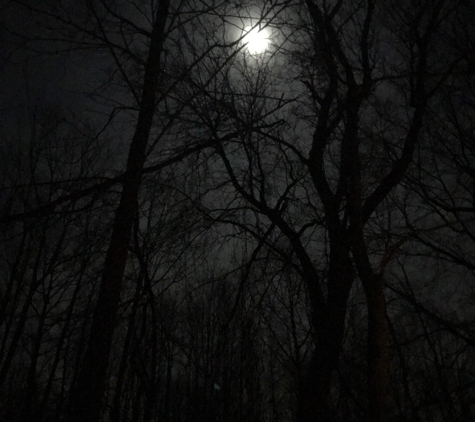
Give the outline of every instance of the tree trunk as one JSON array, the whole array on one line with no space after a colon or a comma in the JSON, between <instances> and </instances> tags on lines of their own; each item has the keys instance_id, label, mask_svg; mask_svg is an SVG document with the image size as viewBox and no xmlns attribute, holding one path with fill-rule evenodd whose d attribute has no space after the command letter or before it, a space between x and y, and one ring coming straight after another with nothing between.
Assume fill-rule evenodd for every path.
<instances>
[{"instance_id":1,"label":"tree trunk","mask_svg":"<svg viewBox=\"0 0 475 422\"><path fill-rule=\"evenodd\" d=\"M367 300L368 316L368 372L367 376L368 382L368 392L370 417L369 422L388 422L389 377L389 342L390 336L387 318L386 303L384 295L382 278L376 275L370 283L365 283L365 292Z\"/></svg>"},{"instance_id":2,"label":"tree trunk","mask_svg":"<svg viewBox=\"0 0 475 422\"><path fill-rule=\"evenodd\" d=\"M71 408L69 422L99 422L101 414L101 405L106 389L106 375L120 297L122 279L124 274L132 228L136 212L136 206L141 182L146 150L156 105L156 95L161 53L165 36L165 25L168 15L169 1L162 0L159 5L154 23L148 57L145 67L143 89L136 129L130 148L121 197L116 213L109 247L106 255L99 292L84 360L78 376L78 380L71 393Z\"/></svg>"},{"instance_id":3,"label":"tree trunk","mask_svg":"<svg viewBox=\"0 0 475 422\"><path fill-rule=\"evenodd\" d=\"M310 363L300 385L297 415L296 422L325 422L331 420L331 408L329 402L329 394L331 385L332 375L337 367L341 342L341 338L337 335L333 336L330 330L327 329L325 335L320 334L320 338L318 344L315 349Z\"/></svg>"},{"instance_id":4,"label":"tree trunk","mask_svg":"<svg viewBox=\"0 0 475 422\"><path fill-rule=\"evenodd\" d=\"M316 335L317 344L310 364L300 386L299 399L297 414L297 422L327 422L332 420L333 416L329 401L329 395L333 373L337 368L344 334L347 303L350 290L354 280L354 272L346 243L334 232L331 236L330 268L328 278L328 294L325 308L321 310L313 306L312 311L313 316L312 321Z\"/></svg>"},{"instance_id":5,"label":"tree trunk","mask_svg":"<svg viewBox=\"0 0 475 422\"><path fill-rule=\"evenodd\" d=\"M390 371L389 352L390 336L386 304L384 293L384 283L382 274L375 273L372 268L362 234L362 229L355 234L353 251L359 275L361 279L367 302L368 317L367 360L368 367L367 372L369 413L369 422L388 422L389 386L389 377Z\"/></svg>"}]
</instances>

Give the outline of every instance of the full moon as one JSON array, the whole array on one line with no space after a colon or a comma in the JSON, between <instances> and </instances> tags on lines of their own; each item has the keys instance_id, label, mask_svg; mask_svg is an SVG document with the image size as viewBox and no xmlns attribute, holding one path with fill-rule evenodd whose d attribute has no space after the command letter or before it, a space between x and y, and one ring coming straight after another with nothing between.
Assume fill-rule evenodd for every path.
<instances>
[{"instance_id":1,"label":"full moon","mask_svg":"<svg viewBox=\"0 0 475 422\"><path fill-rule=\"evenodd\" d=\"M267 49L269 42L269 34L267 29L260 29L257 27L253 29L252 27L248 26L243 30L248 33L245 36L243 40L244 43L248 43L246 47L249 53L254 54L258 54L262 53Z\"/></svg>"}]
</instances>

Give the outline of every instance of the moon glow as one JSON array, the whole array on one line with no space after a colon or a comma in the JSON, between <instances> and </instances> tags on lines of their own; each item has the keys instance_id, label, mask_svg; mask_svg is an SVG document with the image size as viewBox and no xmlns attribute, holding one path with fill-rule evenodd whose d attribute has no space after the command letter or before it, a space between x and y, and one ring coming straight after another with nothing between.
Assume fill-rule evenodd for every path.
<instances>
[{"instance_id":1,"label":"moon glow","mask_svg":"<svg viewBox=\"0 0 475 422\"><path fill-rule=\"evenodd\" d=\"M267 49L269 42L269 34L267 29L260 29L257 27L253 29L251 27L247 27L243 30L247 33L242 42L247 43L246 48L250 54L258 54L262 53Z\"/></svg>"}]
</instances>

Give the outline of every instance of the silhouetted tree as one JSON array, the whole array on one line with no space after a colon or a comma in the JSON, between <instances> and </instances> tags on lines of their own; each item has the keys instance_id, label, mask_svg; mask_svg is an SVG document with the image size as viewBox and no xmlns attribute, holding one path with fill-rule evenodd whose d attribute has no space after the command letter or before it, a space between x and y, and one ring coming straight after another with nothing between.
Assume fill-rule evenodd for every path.
<instances>
[{"instance_id":1,"label":"silhouetted tree","mask_svg":"<svg viewBox=\"0 0 475 422\"><path fill-rule=\"evenodd\" d=\"M49 98L38 93L38 110L19 107L19 128L9 122L1 129L7 141L2 148L0 215L4 285L0 289L0 382L10 407L1 406L9 420L132 421L261 420L309 422L339 420L423 420L440 411L450 421L470 414L470 377L464 377L473 336L466 322L426 305L430 293L422 287L431 278L440 288L444 276L472 270L473 159L470 84L474 53L469 8L465 1L383 1L211 2L90 0L80 3L61 0L38 2L14 0L4 7L4 38L13 45L4 57L10 73L22 69L30 94L45 86L34 75L43 64L58 76L71 97L51 88ZM248 25L267 31L271 44L258 54L246 48L245 30ZM427 268L425 276L416 277L414 268ZM446 403L433 410L437 399Z\"/></svg>"}]
</instances>

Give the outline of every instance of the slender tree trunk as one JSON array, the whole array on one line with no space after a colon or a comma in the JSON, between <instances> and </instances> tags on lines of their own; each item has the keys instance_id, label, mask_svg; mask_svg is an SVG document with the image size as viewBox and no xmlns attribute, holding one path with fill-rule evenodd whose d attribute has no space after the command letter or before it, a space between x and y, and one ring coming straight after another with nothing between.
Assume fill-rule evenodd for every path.
<instances>
[{"instance_id":1,"label":"slender tree trunk","mask_svg":"<svg viewBox=\"0 0 475 422\"><path fill-rule=\"evenodd\" d=\"M53 285L53 280L51 280L47 291L44 295L41 312L38 317L38 325L31 353L31 361L27 376L27 383L23 411L25 416L25 420L33 420L38 408L37 404L39 403L37 395L37 370L44 332L48 309L50 302Z\"/></svg>"},{"instance_id":2,"label":"slender tree trunk","mask_svg":"<svg viewBox=\"0 0 475 422\"><path fill-rule=\"evenodd\" d=\"M163 418L164 422L169 422L171 419L171 408L172 390L171 392L172 382L171 384L172 378L173 356L172 354L167 357L167 363L166 380L164 396L163 413Z\"/></svg>"},{"instance_id":3,"label":"slender tree trunk","mask_svg":"<svg viewBox=\"0 0 475 422\"><path fill-rule=\"evenodd\" d=\"M53 362L51 366L50 373L43 394L41 405L37 415L38 419L41 420L49 405L49 399L57 374L56 372L61 360L61 357L66 340L70 331L70 327L75 306L82 284L81 282L86 270L87 260L81 264L81 272L71 299L65 314L64 325L61 331L56 347ZM60 399L58 404L57 402L58 407L62 408L64 404Z\"/></svg>"},{"instance_id":4,"label":"slender tree trunk","mask_svg":"<svg viewBox=\"0 0 475 422\"><path fill-rule=\"evenodd\" d=\"M119 422L123 419L121 413L123 387L126 377L126 373L128 369L129 356L131 352L131 347L133 334L134 334L136 315L139 304L138 296L140 289L140 283L137 283L135 295L136 297L130 314L128 317L128 325L119 368L117 374L117 382L109 417L110 417L111 422Z\"/></svg>"},{"instance_id":5,"label":"slender tree trunk","mask_svg":"<svg viewBox=\"0 0 475 422\"><path fill-rule=\"evenodd\" d=\"M54 251L53 255L51 256L49 266L44 275L40 278L38 278L41 264L41 259L47 240L46 233L47 229L46 227L43 233L40 247L38 251L33 269L32 280L30 285L19 316L17 319L16 329L3 361L3 365L0 370L0 386L2 386L6 380L9 372L24 330L28 318L28 314L32 305L34 296L37 292L38 287L44 282L47 275L53 271L52 268L56 263L62 247L66 231L62 232ZM8 338L6 331L4 340L0 354L3 357Z\"/></svg>"},{"instance_id":6,"label":"slender tree trunk","mask_svg":"<svg viewBox=\"0 0 475 422\"><path fill-rule=\"evenodd\" d=\"M79 373L77 382L71 394L71 408L69 422L99 422L101 414L101 405L106 389L106 376L118 308L120 300L121 286L127 259L128 250L145 159L145 154L156 106L156 96L161 54L165 37L165 26L168 14L169 1L163 0L159 4L152 32L148 58L145 67L143 89L136 129L130 148L121 197L116 213L109 247L106 255L98 297L83 363Z\"/></svg>"}]
</instances>

